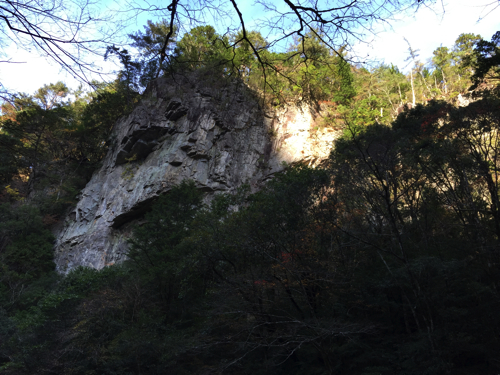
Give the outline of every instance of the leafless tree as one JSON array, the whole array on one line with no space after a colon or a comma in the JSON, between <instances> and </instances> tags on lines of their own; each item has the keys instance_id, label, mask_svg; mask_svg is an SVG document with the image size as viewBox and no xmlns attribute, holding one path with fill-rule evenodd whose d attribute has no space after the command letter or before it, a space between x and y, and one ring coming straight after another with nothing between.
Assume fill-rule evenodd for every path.
<instances>
[{"instance_id":1,"label":"leafless tree","mask_svg":"<svg viewBox=\"0 0 500 375\"><path fill-rule=\"evenodd\" d=\"M95 61L101 61L95 57L103 54L106 45L114 35L110 25L110 13L103 12L98 5L98 1L86 0L65 1L61 0L0 0L0 57L4 57L2 63L10 63L19 62L13 56L9 56L8 48L15 47L31 52L35 52L56 62L64 69L83 82L90 82L92 73L101 73ZM0 87L3 100L9 95L8 91L4 87ZM111 25L117 27L116 22Z\"/></svg>"}]
</instances>

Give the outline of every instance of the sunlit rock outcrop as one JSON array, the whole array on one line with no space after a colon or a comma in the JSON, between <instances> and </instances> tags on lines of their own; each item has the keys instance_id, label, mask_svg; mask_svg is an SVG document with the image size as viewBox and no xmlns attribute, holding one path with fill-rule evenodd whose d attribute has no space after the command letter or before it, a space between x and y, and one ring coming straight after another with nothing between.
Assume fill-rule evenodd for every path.
<instances>
[{"instance_id":1,"label":"sunlit rock outcrop","mask_svg":"<svg viewBox=\"0 0 500 375\"><path fill-rule=\"evenodd\" d=\"M290 163L302 160L310 164L316 164L327 157L338 133L330 129L317 130L318 116L305 105L284 107L274 112L264 112L246 87L205 82L195 78L184 78L176 80L162 78L149 85L142 101L132 113L115 124L111 146L102 166L83 190L76 208L67 216L63 228L57 236L55 258L58 270L65 272L80 265L100 268L123 260L127 250L126 239L159 195L168 192L170 187L186 179L193 179L197 186L209 194L233 191L246 182L255 190L266 180L283 169L283 162Z\"/></svg>"}]
</instances>

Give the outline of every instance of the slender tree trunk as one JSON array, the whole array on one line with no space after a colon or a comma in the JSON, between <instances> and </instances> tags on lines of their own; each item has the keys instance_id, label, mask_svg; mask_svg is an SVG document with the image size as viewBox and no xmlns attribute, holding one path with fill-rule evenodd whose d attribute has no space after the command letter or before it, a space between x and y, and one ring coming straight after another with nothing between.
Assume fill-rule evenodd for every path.
<instances>
[{"instance_id":1,"label":"slender tree trunk","mask_svg":"<svg viewBox=\"0 0 500 375\"><path fill-rule=\"evenodd\" d=\"M442 68L441 70L443 77L443 83L445 91L445 95L446 94L448 93L447 82L445 76L444 71Z\"/></svg>"},{"instance_id":2,"label":"slender tree trunk","mask_svg":"<svg viewBox=\"0 0 500 375\"><path fill-rule=\"evenodd\" d=\"M413 100L412 102L414 108L416 104L415 93L414 86L414 82L412 70L410 70L411 85L412 91L412 95Z\"/></svg>"}]
</instances>

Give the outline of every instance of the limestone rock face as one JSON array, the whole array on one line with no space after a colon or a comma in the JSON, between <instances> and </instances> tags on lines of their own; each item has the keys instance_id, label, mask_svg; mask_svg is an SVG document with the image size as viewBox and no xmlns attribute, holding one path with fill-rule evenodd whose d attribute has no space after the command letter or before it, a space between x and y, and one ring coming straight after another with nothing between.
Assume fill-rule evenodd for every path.
<instances>
[{"instance_id":1,"label":"limestone rock face","mask_svg":"<svg viewBox=\"0 0 500 375\"><path fill-rule=\"evenodd\" d=\"M291 163L303 160L314 165L327 157L338 133L331 130L317 130L314 115L308 107L285 107L274 113L264 113L248 91L243 87L200 84L192 79L173 83L171 79L161 78L149 86L140 105L127 117L119 120L115 125L110 148L102 166L83 190L76 208L67 216L63 228L57 236L55 256L58 272L66 272L80 265L99 268L122 261L127 251L126 241L134 227L160 194L167 193L171 187L185 179L190 179L209 196L220 192L232 192L245 182L256 190L266 180L283 169L283 162Z\"/></svg>"}]
</instances>

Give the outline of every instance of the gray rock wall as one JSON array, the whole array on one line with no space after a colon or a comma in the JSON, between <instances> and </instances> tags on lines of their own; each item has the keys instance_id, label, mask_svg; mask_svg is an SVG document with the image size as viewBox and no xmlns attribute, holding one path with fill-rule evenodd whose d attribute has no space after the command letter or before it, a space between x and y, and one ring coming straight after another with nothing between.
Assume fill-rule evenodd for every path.
<instances>
[{"instance_id":1,"label":"gray rock wall","mask_svg":"<svg viewBox=\"0 0 500 375\"><path fill-rule=\"evenodd\" d=\"M120 119L115 125L112 144L101 166L81 193L81 197L75 209L68 215L56 241L55 256L58 272L65 272L80 265L100 268L123 260L127 250L126 241L134 227L160 194L167 193L171 186L192 178L198 187L210 195L220 192L231 192L246 182L255 190L267 179L283 168L282 162L292 163L301 160L314 164L327 157L337 133L330 130L315 131L315 119L308 107L285 107L274 113L263 113L249 91L242 87L200 83L196 78L174 81L162 77L149 86L141 103L128 117Z\"/></svg>"}]
</instances>

